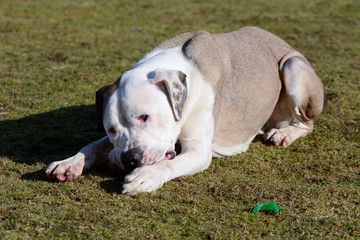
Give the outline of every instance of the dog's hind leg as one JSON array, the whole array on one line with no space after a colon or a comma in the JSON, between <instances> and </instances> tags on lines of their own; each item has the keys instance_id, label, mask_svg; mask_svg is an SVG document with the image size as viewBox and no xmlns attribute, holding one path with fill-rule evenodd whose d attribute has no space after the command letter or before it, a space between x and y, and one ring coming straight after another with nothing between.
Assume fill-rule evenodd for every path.
<instances>
[{"instance_id":1,"label":"dog's hind leg","mask_svg":"<svg viewBox=\"0 0 360 240\"><path fill-rule=\"evenodd\" d=\"M280 72L282 80L282 88L278 102L270 118L265 125L263 129L264 131L268 131L268 133L264 135L264 140L269 142L275 145L288 146L299 137L305 136L311 132L313 128L313 119L321 113L323 106L323 99L324 95L323 90L323 86L321 81L306 59L299 52L294 52L285 56L280 63Z\"/></svg>"}]
</instances>

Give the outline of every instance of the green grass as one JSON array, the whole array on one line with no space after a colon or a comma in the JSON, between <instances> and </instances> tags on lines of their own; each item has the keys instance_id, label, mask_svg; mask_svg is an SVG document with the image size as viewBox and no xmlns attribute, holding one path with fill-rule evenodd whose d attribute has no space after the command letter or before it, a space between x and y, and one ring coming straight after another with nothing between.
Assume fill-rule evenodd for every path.
<instances>
[{"instance_id":1,"label":"green grass","mask_svg":"<svg viewBox=\"0 0 360 240\"><path fill-rule=\"evenodd\" d=\"M0 239L257 239L261 238L278 239L360 239L360 233L360 149L359 143L360 107L360 2L355 0L327 1L322 0L284 1L207 0L147 1L76 1L64 0L42 1L2 0L0 7ZM257 138L246 153L228 158L214 159L209 169L195 176L176 179L154 193L125 196L120 194L121 183L117 177L109 174L103 166L71 182L60 183L46 180L42 169L51 162L71 156L88 143L101 137L96 131L96 118L94 106L95 90L115 80L150 49L160 42L181 32L203 29L214 33L231 31L246 25L260 26L280 36L308 57L324 84L325 92L325 105L323 113L316 121L314 132L285 149L265 145ZM256 204L273 200L280 208L280 214L274 215L249 213Z\"/></svg>"}]
</instances>

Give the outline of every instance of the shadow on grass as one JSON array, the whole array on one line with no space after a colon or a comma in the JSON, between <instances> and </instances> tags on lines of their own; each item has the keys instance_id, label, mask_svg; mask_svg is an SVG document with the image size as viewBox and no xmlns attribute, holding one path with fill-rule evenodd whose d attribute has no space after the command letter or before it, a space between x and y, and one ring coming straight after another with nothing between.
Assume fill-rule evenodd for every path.
<instances>
[{"instance_id":1,"label":"shadow on grass","mask_svg":"<svg viewBox=\"0 0 360 240\"><path fill-rule=\"evenodd\" d=\"M87 106L79 106L63 108L49 112L33 115L15 120L10 120L0 121L0 156L5 156L14 161L14 162L23 163L31 165L37 162L43 162L47 164L55 160L59 160L74 154L87 144L104 136L96 131L96 114L94 105Z\"/></svg>"},{"instance_id":2,"label":"shadow on grass","mask_svg":"<svg viewBox=\"0 0 360 240\"><path fill-rule=\"evenodd\" d=\"M257 136L253 139L252 143L259 142L261 142L264 146L269 147L273 147L274 145L275 144L269 141L266 141L263 139L264 135L262 134L258 134L260 135L255 135Z\"/></svg>"},{"instance_id":3,"label":"shadow on grass","mask_svg":"<svg viewBox=\"0 0 360 240\"><path fill-rule=\"evenodd\" d=\"M48 179L45 174L44 169L41 169L34 172L31 172L23 174L21 177L22 180L31 181L43 181L45 182L52 181ZM55 180L54 181L55 183Z\"/></svg>"},{"instance_id":4,"label":"shadow on grass","mask_svg":"<svg viewBox=\"0 0 360 240\"><path fill-rule=\"evenodd\" d=\"M120 179L119 181L119 178L113 178L115 179L111 179L105 180L100 183L100 187L106 191L111 194L121 194L122 192L122 182L124 182ZM123 180L123 177L122 178Z\"/></svg>"},{"instance_id":5,"label":"shadow on grass","mask_svg":"<svg viewBox=\"0 0 360 240\"><path fill-rule=\"evenodd\" d=\"M95 107L94 105L88 105L86 106L77 106L58 109L53 111L34 115L15 120L10 120L0 121L0 156L4 156L17 163L32 165L39 162L47 164L59 160L64 159L77 153L83 147L91 142L99 139L106 134L97 132L97 121ZM24 174L21 179L33 181L47 181L43 169L34 172Z\"/></svg>"}]
</instances>

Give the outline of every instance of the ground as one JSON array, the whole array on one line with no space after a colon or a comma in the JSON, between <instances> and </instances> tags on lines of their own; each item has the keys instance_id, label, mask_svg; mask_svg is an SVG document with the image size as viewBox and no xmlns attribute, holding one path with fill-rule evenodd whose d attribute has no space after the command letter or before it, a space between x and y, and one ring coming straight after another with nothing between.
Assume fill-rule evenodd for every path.
<instances>
[{"instance_id":1,"label":"ground","mask_svg":"<svg viewBox=\"0 0 360 240\"><path fill-rule=\"evenodd\" d=\"M360 168L359 158L360 92L360 2L355 0L253 1L209 0L143 1L74 1L68 0L38 1L2 0L0 6L0 239L220 239L252 239L256 238L313 239L329 238L342 239L359 239ZM259 135L246 153L231 157L215 159L209 169L192 177L179 178L166 184L155 193L126 196L120 194L121 180L101 166L72 182L59 183L46 179L43 169L50 162L71 156L86 144L103 136L96 131L95 91L104 85L111 83L155 45L179 33L203 29L213 33L231 31L247 25L259 26L283 38L308 58L324 83L325 95L324 112L316 119L314 130L309 136L300 139L287 148L264 145ZM279 214L249 213L255 204L272 201L280 207Z\"/></svg>"}]
</instances>

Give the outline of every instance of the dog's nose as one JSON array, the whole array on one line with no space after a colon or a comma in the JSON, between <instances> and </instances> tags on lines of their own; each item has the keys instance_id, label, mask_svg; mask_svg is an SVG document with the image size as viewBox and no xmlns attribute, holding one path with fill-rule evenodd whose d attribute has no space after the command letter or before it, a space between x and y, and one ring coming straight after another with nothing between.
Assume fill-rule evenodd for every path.
<instances>
[{"instance_id":1,"label":"dog's nose","mask_svg":"<svg viewBox=\"0 0 360 240\"><path fill-rule=\"evenodd\" d=\"M122 153L122 162L125 166L127 169L131 170L137 167L138 163L142 160L143 156L143 152L140 147L135 147L137 148L133 148L127 151Z\"/></svg>"}]
</instances>

